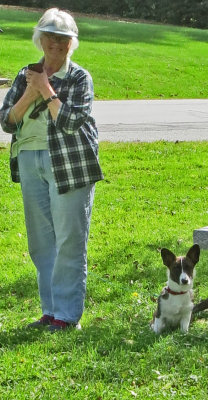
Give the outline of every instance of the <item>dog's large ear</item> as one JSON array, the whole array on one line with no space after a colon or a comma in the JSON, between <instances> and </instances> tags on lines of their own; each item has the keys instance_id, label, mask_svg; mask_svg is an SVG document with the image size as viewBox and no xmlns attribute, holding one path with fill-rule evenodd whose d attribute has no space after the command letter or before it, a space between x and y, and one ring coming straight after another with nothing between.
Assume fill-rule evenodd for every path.
<instances>
[{"instance_id":1,"label":"dog's large ear","mask_svg":"<svg viewBox=\"0 0 208 400\"><path fill-rule=\"evenodd\" d=\"M194 244L189 250L186 256L186 257L190 259L194 265L199 261L200 252L200 248L198 244Z\"/></svg>"},{"instance_id":2,"label":"dog's large ear","mask_svg":"<svg viewBox=\"0 0 208 400\"><path fill-rule=\"evenodd\" d=\"M161 251L161 256L163 260L164 265L165 265L169 268L176 260L176 256L169 250L165 248L162 248Z\"/></svg>"}]
</instances>

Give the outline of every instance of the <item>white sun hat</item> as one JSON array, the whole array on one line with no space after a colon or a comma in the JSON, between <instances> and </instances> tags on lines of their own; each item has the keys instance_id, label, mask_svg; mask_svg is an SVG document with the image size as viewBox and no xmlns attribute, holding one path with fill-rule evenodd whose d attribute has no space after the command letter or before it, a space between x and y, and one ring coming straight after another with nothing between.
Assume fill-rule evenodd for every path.
<instances>
[{"instance_id":1,"label":"white sun hat","mask_svg":"<svg viewBox=\"0 0 208 400\"><path fill-rule=\"evenodd\" d=\"M46 32L53 33L70 37L78 37L78 34L72 30L68 29L69 30L61 30L54 24L50 24L43 27L37 27L38 30L42 32Z\"/></svg>"},{"instance_id":2,"label":"white sun hat","mask_svg":"<svg viewBox=\"0 0 208 400\"><path fill-rule=\"evenodd\" d=\"M74 37L77 38L78 36L78 28L73 17L67 12L60 10L57 8L53 8L46 10L46 11L40 19L35 29L41 32L49 32L70 37Z\"/></svg>"}]
</instances>

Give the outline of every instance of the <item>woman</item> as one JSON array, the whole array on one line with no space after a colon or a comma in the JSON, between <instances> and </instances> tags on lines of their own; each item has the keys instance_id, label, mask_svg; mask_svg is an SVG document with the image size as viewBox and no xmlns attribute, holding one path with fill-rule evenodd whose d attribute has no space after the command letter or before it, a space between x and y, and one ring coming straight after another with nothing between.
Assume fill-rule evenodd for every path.
<instances>
[{"instance_id":1,"label":"woman","mask_svg":"<svg viewBox=\"0 0 208 400\"><path fill-rule=\"evenodd\" d=\"M37 269L39 291L43 317L27 326L36 328L46 326L51 333L70 327L80 327L79 321L83 312L86 287L87 265L87 244L91 212L93 202L95 182L104 179L98 161L98 142L97 131L94 120L90 115L93 97L92 79L88 72L71 61L69 57L78 46L78 31L75 20L66 12L53 7L45 12L34 30L33 40L35 45L45 53L38 66L42 72L36 72L37 65L25 67L18 74L4 101L1 111L1 125L6 132L13 133L12 140L10 167L13 181L21 183L30 256Z\"/></svg>"}]
</instances>

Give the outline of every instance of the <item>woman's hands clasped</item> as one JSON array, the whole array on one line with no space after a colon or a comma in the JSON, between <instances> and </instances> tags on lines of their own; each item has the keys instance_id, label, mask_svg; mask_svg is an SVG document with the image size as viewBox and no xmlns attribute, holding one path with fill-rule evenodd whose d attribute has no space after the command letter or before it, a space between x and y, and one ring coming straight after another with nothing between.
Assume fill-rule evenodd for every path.
<instances>
[{"instance_id":1,"label":"woman's hands clasped","mask_svg":"<svg viewBox=\"0 0 208 400\"><path fill-rule=\"evenodd\" d=\"M28 94L33 100L34 101L39 97L42 95L44 88L48 88L50 85L49 83L47 74L45 70L44 69L42 73L40 73L27 69L26 74L26 78L27 86L25 94Z\"/></svg>"}]
</instances>

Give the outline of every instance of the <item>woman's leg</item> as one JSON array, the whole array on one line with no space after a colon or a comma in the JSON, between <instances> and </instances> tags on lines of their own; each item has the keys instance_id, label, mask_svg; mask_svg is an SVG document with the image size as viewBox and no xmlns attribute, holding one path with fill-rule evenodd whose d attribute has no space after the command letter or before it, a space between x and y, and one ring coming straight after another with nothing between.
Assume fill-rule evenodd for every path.
<instances>
[{"instance_id":1,"label":"woman's leg","mask_svg":"<svg viewBox=\"0 0 208 400\"><path fill-rule=\"evenodd\" d=\"M50 188L51 208L56 238L57 253L52 278L52 298L54 315L55 319L59 319L64 321L77 323L80 319L83 313L86 290L87 264L87 245L90 221L92 207L94 196L94 185L88 185L79 189L72 190L64 194L58 195L55 188L52 184Z\"/></svg>"},{"instance_id":2,"label":"woman's leg","mask_svg":"<svg viewBox=\"0 0 208 400\"><path fill-rule=\"evenodd\" d=\"M95 185L88 185L79 189L71 190L64 194L58 194L55 183L51 167L48 151L25 151L20 153L18 161L20 170L22 191L23 195L27 230L30 255L38 270L38 275L39 289L43 313L50 315L54 315L55 318L68 322L78 322L83 312L86 289L87 263L87 245L91 213L94 196L94 189Z\"/></svg>"},{"instance_id":3,"label":"woman's leg","mask_svg":"<svg viewBox=\"0 0 208 400\"><path fill-rule=\"evenodd\" d=\"M56 254L56 250L54 230L52 218L50 210L49 185L46 179L44 179L45 169L44 163L42 157L48 151L21 151L18 157L18 161L20 173L25 215L29 251L31 258L37 269L39 291L42 309L43 314L53 315L53 309L51 291L51 278Z\"/></svg>"}]
</instances>

